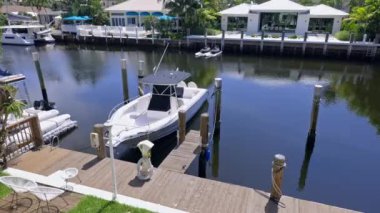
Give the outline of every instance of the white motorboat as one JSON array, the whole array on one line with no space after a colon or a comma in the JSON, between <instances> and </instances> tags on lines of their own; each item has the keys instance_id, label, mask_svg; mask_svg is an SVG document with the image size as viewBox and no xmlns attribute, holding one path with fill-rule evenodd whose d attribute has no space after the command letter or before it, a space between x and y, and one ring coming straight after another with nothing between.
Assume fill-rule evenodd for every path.
<instances>
[{"instance_id":1,"label":"white motorboat","mask_svg":"<svg viewBox=\"0 0 380 213\"><path fill-rule=\"evenodd\" d=\"M195 57L200 57L205 56L205 54L209 53L211 50L211 48L207 46L203 48L199 51L200 52L195 53Z\"/></svg>"},{"instance_id":2,"label":"white motorboat","mask_svg":"<svg viewBox=\"0 0 380 213\"><path fill-rule=\"evenodd\" d=\"M145 77L141 80L143 84L148 86L152 91L124 105L115 108L111 111L108 122L112 125L110 130L113 138L112 142L114 147L118 146L123 142L130 147L135 147L138 142L147 139L154 141L166 136L174 132L178 129L178 111L182 110L186 111L186 120L188 121L193 117L203 104L207 97L207 89L198 88L194 82L189 82L188 87L183 81L191 76L189 73L176 71L177 72L158 72Z\"/></svg>"},{"instance_id":3,"label":"white motorboat","mask_svg":"<svg viewBox=\"0 0 380 213\"><path fill-rule=\"evenodd\" d=\"M4 26L0 27L1 30L5 30L2 35L1 42L2 44L23 45L29 45L40 44L51 43L55 41L53 37L51 36L50 31L49 29L45 29L45 26L37 24L32 24L34 25L12 25Z\"/></svg>"},{"instance_id":4,"label":"white motorboat","mask_svg":"<svg viewBox=\"0 0 380 213\"><path fill-rule=\"evenodd\" d=\"M208 52L203 56L207 59L213 57L214 57L218 56L222 54L222 50L217 46L215 46L215 47L211 49L212 50Z\"/></svg>"}]
</instances>

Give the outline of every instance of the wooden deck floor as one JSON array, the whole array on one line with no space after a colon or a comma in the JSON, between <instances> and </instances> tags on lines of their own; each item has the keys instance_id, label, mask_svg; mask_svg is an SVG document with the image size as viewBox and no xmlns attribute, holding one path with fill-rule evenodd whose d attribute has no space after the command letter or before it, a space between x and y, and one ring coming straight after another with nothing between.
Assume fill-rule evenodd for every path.
<instances>
[{"instance_id":1,"label":"wooden deck floor","mask_svg":"<svg viewBox=\"0 0 380 213\"><path fill-rule=\"evenodd\" d=\"M160 168L181 173L185 173L185 172L192 162L200 152L200 145L199 147L200 136L198 131L191 130L186 136L185 141L173 149L165 159L160 165L159 168Z\"/></svg>"},{"instance_id":2,"label":"wooden deck floor","mask_svg":"<svg viewBox=\"0 0 380 213\"><path fill-rule=\"evenodd\" d=\"M117 160L115 162L117 174L117 181L118 193L128 196L191 212L237 212L241 213L246 212L289 212L293 213L302 212L352 212L349 210L308 201L301 200L285 196L281 199L282 205L278 206L268 200L268 194L264 192L241 186L229 184L188 175L168 169L160 168L155 169L154 174L151 180L145 182L141 181L136 178L136 165L133 163ZM46 147L38 151L31 151L9 162L9 167L23 170L47 176L59 170L69 167L75 167L80 170L79 175L81 180L80 184L108 191L112 191L111 173L111 166L109 157L100 161L93 155L59 148L53 149ZM80 183L74 177L73 182Z\"/></svg>"}]
</instances>

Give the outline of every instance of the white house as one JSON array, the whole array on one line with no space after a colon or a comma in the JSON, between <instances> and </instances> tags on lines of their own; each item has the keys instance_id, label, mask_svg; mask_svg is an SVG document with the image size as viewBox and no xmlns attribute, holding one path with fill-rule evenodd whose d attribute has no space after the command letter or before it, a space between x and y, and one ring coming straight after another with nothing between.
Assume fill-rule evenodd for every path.
<instances>
[{"instance_id":1,"label":"white house","mask_svg":"<svg viewBox=\"0 0 380 213\"><path fill-rule=\"evenodd\" d=\"M254 34L263 31L273 33L279 33L284 32L293 34L302 35L306 32L326 32L334 34L340 30L342 19L348 15L347 13L322 4L314 6L304 6L289 0L272 0L259 4L246 4L244 3L219 12L221 16L221 26L222 30L230 31L231 30L241 30L245 31L249 34Z\"/></svg>"},{"instance_id":2,"label":"white house","mask_svg":"<svg viewBox=\"0 0 380 213\"><path fill-rule=\"evenodd\" d=\"M158 17L162 16L167 13L164 8L164 0L129 0L112 6L105 9L106 11L110 13L110 24L113 26L143 26L145 17L152 15Z\"/></svg>"}]
</instances>

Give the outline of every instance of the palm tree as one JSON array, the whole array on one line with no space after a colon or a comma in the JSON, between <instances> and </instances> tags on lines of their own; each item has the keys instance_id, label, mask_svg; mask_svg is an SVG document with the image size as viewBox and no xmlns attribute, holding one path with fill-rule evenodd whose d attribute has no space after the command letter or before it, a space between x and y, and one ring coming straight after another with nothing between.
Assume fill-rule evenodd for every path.
<instances>
[{"instance_id":1,"label":"palm tree","mask_svg":"<svg viewBox=\"0 0 380 213\"><path fill-rule=\"evenodd\" d=\"M186 27L191 27L195 20L196 10L201 7L201 2L198 0L172 0L168 2L167 2L165 6L166 8L170 10L170 14L179 17L183 22Z\"/></svg>"},{"instance_id":2,"label":"palm tree","mask_svg":"<svg viewBox=\"0 0 380 213\"><path fill-rule=\"evenodd\" d=\"M0 133L0 163L2 168L6 168L6 144L7 130L6 128L9 115L12 114L16 117L21 117L24 105L25 104L20 101L16 100L15 98L17 91L18 90L14 87L9 85L5 85L0 87L0 126L1 124Z\"/></svg>"}]
</instances>

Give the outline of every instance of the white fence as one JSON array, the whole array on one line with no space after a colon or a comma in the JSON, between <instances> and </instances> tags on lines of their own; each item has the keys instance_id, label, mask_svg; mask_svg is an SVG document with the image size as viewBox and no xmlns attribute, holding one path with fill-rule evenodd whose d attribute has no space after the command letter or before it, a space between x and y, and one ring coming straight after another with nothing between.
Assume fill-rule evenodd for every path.
<instances>
[{"instance_id":1,"label":"white fence","mask_svg":"<svg viewBox=\"0 0 380 213\"><path fill-rule=\"evenodd\" d=\"M84 25L80 25L78 26L77 27L77 31L79 36L88 36L103 37L107 36L120 37L144 37L146 36L146 32L144 28L142 27L131 27L111 26L102 26Z\"/></svg>"}]
</instances>

